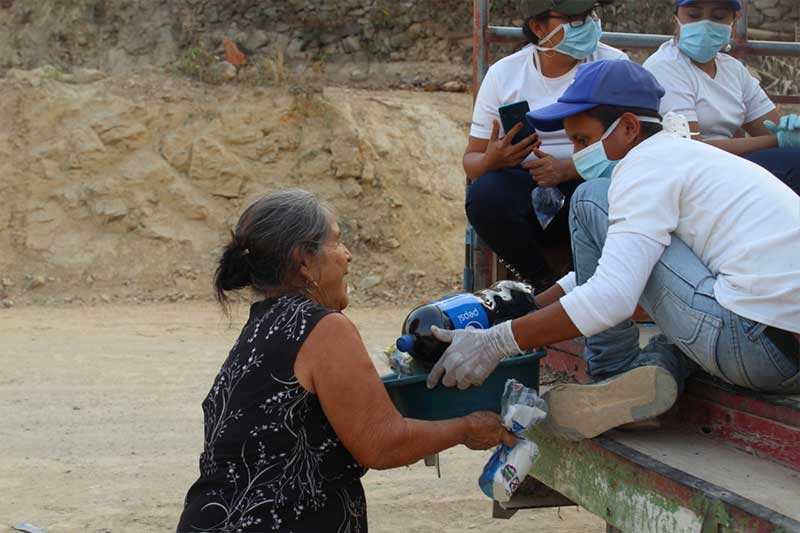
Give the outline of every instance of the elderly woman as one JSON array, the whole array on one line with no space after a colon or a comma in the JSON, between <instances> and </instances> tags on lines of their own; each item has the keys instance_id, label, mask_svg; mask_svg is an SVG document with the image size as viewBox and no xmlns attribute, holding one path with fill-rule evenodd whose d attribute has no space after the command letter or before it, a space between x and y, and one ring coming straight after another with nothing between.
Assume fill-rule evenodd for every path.
<instances>
[{"instance_id":1,"label":"elderly woman","mask_svg":"<svg viewBox=\"0 0 800 533\"><path fill-rule=\"evenodd\" d=\"M353 323L339 312L349 304L346 277L352 256L341 240L341 233L332 212L309 192L294 190L267 195L245 210L219 262L215 282L217 299L226 306L228 292L250 287L261 300L251 306L248 319L203 402L205 425L204 449L200 457L200 477L188 491L178 532L216 531L237 532L281 530L294 532L367 531L366 504L360 479L368 468L385 469L406 465L461 443L472 449L488 449L502 442L514 442L494 413L479 412L461 418L432 422L403 418L393 406Z\"/></svg>"},{"instance_id":2,"label":"elderly woman","mask_svg":"<svg viewBox=\"0 0 800 533\"><path fill-rule=\"evenodd\" d=\"M499 107L526 100L531 110L554 103L571 84L580 64L607 59L627 60L626 53L599 42L602 31L600 21L594 10L597 0L520 0L519 5L526 20L522 29L529 43L521 50L500 60L489 69L476 99L469 139L463 159L464 170L472 183L466 197L466 213L473 228L495 253L505 261L518 276L532 283L537 290L547 289L570 265L549 264L544 250L569 246L568 210L570 196L582 181L572 160L573 146L563 130L532 135L515 144L511 141L522 128L521 123L506 133L501 125ZM532 206L532 193L536 187L558 187L565 196L564 205L544 230ZM607 4L614 0L603 0Z\"/></svg>"},{"instance_id":3,"label":"elderly woman","mask_svg":"<svg viewBox=\"0 0 800 533\"><path fill-rule=\"evenodd\" d=\"M735 58L721 52L731 41L732 27L738 18L742 7L739 0L675 0L676 38L663 44L644 64L666 90L660 109L661 115L671 111L685 116L697 139L754 162L770 171L796 192L800 192L800 118L795 115L780 116L774 104L745 66ZM746 138L740 135L741 130L747 133Z\"/></svg>"}]
</instances>

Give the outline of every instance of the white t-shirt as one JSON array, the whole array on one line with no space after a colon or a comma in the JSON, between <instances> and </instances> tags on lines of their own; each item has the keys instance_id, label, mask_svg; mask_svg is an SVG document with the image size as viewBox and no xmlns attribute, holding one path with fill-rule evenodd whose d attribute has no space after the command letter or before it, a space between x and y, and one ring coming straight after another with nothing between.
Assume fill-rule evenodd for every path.
<instances>
[{"instance_id":1,"label":"white t-shirt","mask_svg":"<svg viewBox=\"0 0 800 533\"><path fill-rule=\"evenodd\" d=\"M490 67L480 88L475 104L470 136L481 139L490 139L494 120L501 124L501 137L505 134L499 114L498 107L526 99L532 111L555 103L573 81L577 71L577 67L557 78L549 78L542 75L534 64L534 55L538 64L538 52L531 44L523 49L500 60ZM570 159L573 153L573 146L563 130L553 132L540 132L539 136L542 141L541 150L559 159ZM600 43L597 50L586 61L593 61L607 59L629 59L624 52ZM532 153L530 158L535 158Z\"/></svg>"},{"instance_id":2,"label":"white t-shirt","mask_svg":"<svg viewBox=\"0 0 800 533\"><path fill-rule=\"evenodd\" d=\"M614 169L609 190L609 232L595 276L560 299L566 311L583 335L595 335L627 319L632 313L654 266L673 234L685 242L715 277L714 294L720 305L743 317L784 330L800 333L800 197L766 170L755 164L706 144L659 133L638 145ZM569 278L559 283L567 291L570 287Z\"/></svg>"},{"instance_id":3,"label":"white t-shirt","mask_svg":"<svg viewBox=\"0 0 800 533\"><path fill-rule=\"evenodd\" d=\"M674 39L666 42L643 64L657 79L667 92L661 102L660 111L662 115L670 111L684 115L689 122L698 122L702 136L705 140L729 139L735 136L743 124L752 122L776 108L757 81L740 61L724 53L718 53L715 59L717 71L715 78L710 77L681 52Z\"/></svg>"}]
</instances>

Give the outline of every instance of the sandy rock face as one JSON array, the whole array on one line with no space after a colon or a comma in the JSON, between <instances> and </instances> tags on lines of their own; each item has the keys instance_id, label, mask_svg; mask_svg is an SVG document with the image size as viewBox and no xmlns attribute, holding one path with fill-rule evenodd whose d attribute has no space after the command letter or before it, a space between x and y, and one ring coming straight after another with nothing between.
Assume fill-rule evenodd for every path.
<instances>
[{"instance_id":1,"label":"sandy rock face","mask_svg":"<svg viewBox=\"0 0 800 533\"><path fill-rule=\"evenodd\" d=\"M261 0L240 0L224 2L211 0L1 0L0 5L0 68L28 68L45 64L84 66L119 72L149 64L164 66L175 62L190 48L200 43L236 64L243 60L238 54L229 55L224 44L226 38L247 54L264 54L270 57L280 54L291 60L339 59L368 63L377 60L462 63L467 73L471 55L472 3L462 0L342 0L327 2L308 0L265 2ZM650 33L671 33L673 28L672 0L620 0L601 10L605 30ZM796 0L749 0L748 5L752 26L793 34L799 17ZM501 25L521 25L526 17L515 0L492 2L491 21ZM237 75L227 62L221 61L214 66L217 75L225 80ZM360 79L365 73L353 70L353 80ZM95 73L73 78L79 80L92 79Z\"/></svg>"},{"instance_id":2,"label":"sandy rock face","mask_svg":"<svg viewBox=\"0 0 800 533\"><path fill-rule=\"evenodd\" d=\"M92 75L87 83L76 84L51 78L39 71L12 71L0 81L0 123L9 125L0 135L0 269L8 299L20 302L72 298L127 297L164 298L176 292L191 295L208 295L216 257L242 210L257 197L278 188L300 187L315 191L335 208L355 259L352 278L355 298L385 299L430 298L457 288L463 254L463 175L460 164L469 113L469 96L412 93L370 92L330 89L315 94L282 90L202 86L149 72L123 76ZM32 271L51 280L32 291L23 278ZM408 275L409 270L429 272L426 277Z\"/></svg>"}]
</instances>

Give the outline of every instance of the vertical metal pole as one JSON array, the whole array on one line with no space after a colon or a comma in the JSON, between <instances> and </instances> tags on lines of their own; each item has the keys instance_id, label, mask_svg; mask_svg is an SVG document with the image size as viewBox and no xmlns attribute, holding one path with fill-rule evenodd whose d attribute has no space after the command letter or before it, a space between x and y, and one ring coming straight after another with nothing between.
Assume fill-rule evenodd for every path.
<instances>
[{"instance_id":1,"label":"vertical metal pole","mask_svg":"<svg viewBox=\"0 0 800 533\"><path fill-rule=\"evenodd\" d=\"M477 97L478 91L488 69L489 55L488 29L489 23L489 0L473 0L473 84L472 89L473 103Z\"/></svg>"},{"instance_id":2,"label":"vertical metal pole","mask_svg":"<svg viewBox=\"0 0 800 533\"><path fill-rule=\"evenodd\" d=\"M489 0L472 0L472 102L474 103L486 72L489 55L489 49L487 41L489 22ZM478 288L475 277L476 266L479 262L480 246L478 237L468 220L464 239L464 277L463 282L464 290L468 292L475 292ZM466 182L466 188L469 189L470 181L467 177Z\"/></svg>"},{"instance_id":3,"label":"vertical metal pole","mask_svg":"<svg viewBox=\"0 0 800 533\"><path fill-rule=\"evenodd\" d=\"M741 15L734 28L734 41L739 49L740 50L736 55L743 63L748 54L747 50L748 40L748 31L749 19L748 4L747 0L740 0L742 6Z\"/></svg>"},{"instance_id":4,"label":"vertical metal pole","mask_svg":"<svg viewBox=\"0 0 800 533\"><path fill-rule=\"evenodd\" d=\"M465 243L465 264L463 284L466 291L473 292L489 285L493 279L494 254L479 238L471 226L467 223ZM473 103L477 97L478 91L488 69L489 59L489 0L473 0L473 83L472 87ZM468 178L466 182L467 189L471 184Z\"/></svg>"}]
</instances>

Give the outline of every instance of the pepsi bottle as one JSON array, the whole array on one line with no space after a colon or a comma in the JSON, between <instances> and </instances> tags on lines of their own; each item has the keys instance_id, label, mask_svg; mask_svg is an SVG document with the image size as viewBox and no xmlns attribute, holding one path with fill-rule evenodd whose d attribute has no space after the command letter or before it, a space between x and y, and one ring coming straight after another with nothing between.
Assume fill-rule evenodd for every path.
<instances>
[{"instance_id":1,"label":"pepsi bottle","mask_svg":"<svg viewBox=\"0 0 800 533\"><path fill-rule=\"evenodd\" d=\"M448 345L432 336L431 327L436 326L442 329L459 329L472 328L485 329L499 323L523 316L536 309L533 289L530 285L516 281L504 280L496 283L488 288L473 294L459 294L417 307L408 314L402 329L402 336L397 339L396 346L399 351L408 353L427 370L431 369L445 351Z\"/></svg>"}]
</instances>

